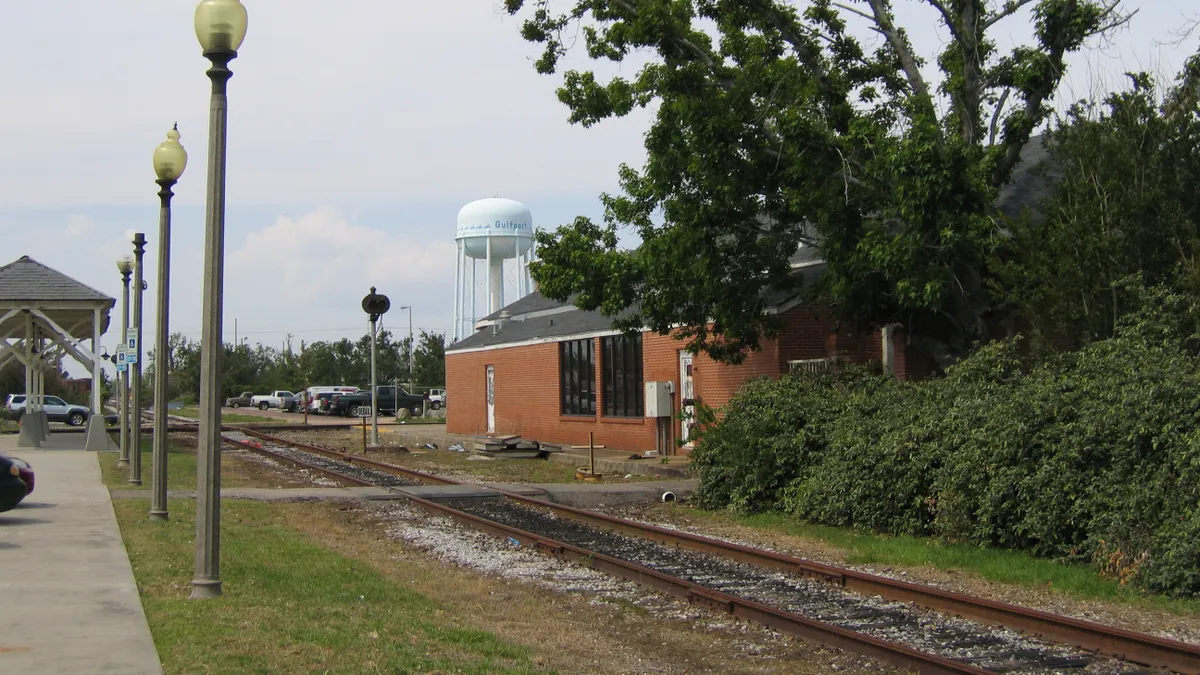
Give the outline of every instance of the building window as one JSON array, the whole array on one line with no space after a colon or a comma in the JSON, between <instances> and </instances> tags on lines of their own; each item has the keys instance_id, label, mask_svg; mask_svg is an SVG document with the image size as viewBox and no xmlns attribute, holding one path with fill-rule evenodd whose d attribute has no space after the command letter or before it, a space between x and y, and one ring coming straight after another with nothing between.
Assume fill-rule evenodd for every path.
<instances>
[{"instance_id":1,"label":"building window","mask_svg":"<svg viewBox=\"0 0 1200 675\"><path fill-rule=\"evenodd\" d=\"M642 417L644 412L643 403L644 392L642 334L624 335L601 338L601 363L604 392L603 403L604 416L615 417Z\"/></svg>"},{"instance_id":2,"label":"building window","mask_svg":"<svg viewBox=\"0 0 1200 675\"><path fill-rule=\"evenodd\" d=\"M594 416L596 411L595 396L595 356L593 339L588 339L560 342L560 374L561 414L566 415L581 415Z\"/></svg>"}]
</instances>

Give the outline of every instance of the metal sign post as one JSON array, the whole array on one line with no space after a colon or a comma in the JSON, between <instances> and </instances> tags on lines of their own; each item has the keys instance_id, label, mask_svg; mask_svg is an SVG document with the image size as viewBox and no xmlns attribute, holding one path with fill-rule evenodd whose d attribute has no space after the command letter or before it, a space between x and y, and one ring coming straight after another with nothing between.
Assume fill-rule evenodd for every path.
<instances>
[{"instance_id":1,"label":"metal sign post","mask_svg":"<svg viewBox=\"0 0 1200 675\"><path fill-rule=\"evenodd\" d=\"M358 408L358 414L361 420L361 424L363 441L363 451L366 455L368 448L367 442L366 421L367 417L373 417L375 406L363 406ZM378 447L378 442L376 441L375 446Z\"/></svg>"}]
</instances>

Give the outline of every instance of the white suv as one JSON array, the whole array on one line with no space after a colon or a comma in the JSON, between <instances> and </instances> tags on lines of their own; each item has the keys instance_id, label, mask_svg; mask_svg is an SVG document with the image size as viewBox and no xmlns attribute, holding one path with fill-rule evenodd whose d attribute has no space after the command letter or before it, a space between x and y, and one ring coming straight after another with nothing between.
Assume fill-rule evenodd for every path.
<instances>
[{"instance_id":1,"label":"white suv","mask_svg":"<svg viewBox=\"0 0 1200 675\"><path fill-rule=\"evenodd\" d=\"M90 413L87 407L70 404L58 397L46 395L43 399L44 403L44 410L47 414L49 421L64 422L72 426L82 426L86 421ZM10 394L4 406L6 412L10 417L18 418L24 413L26 401L26 394Z\"/></svg>"}]
</instances>

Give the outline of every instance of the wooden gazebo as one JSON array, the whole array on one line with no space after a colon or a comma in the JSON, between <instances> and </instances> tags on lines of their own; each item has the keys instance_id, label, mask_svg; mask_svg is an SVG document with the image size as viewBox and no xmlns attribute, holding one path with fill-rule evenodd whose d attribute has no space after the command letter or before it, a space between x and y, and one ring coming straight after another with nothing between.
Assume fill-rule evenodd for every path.
<instances>
[{"instance_id":1,"label":"wooden gazebo","mask_svg":"<svg viewBox=\"0 0 1200 675\"><path fill-rule=\"evenodd\" d=\"M107 450L109 446L101 398L101 360L97 355L100 339L109 326L109 314L115 304L114 299L27 256L0 268L0 369L15 360L25 367L26 414L22 426L19 444L23 447L39 447L50 431L41 403L44 392L44 373L49 366L66 354L92 371L91 410L85 447L89 450Z\"/></svg>"}]
</instances>

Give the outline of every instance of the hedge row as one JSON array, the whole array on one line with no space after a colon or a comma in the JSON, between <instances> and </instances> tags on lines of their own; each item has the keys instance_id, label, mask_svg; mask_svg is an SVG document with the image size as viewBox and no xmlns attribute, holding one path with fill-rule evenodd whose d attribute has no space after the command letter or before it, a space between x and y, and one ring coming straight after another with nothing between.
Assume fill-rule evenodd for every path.
<instances>
[{"instance_id":1,"label":"hedge row","mask_svg":"<svg viewBox=\"0 0 1200 675\"><path fill-rule=\"evenodd\" d=\"M1114 338L1029 363L1015 339L987 345L936 380L906 384L857 367L833 375L808 375L750 382L727 406L723 420L704 423L693 463L702 479L697 501L706 509L730 508L745 512L780 509L807 521L892 534L912 534L1029 551L1042 556L1085 561L1122 580L1174 595L1200 594L1200 362L1189 345L1184 300L1159 292L1141 311L1125 320Z\"/></svg>"}]
</instances>

